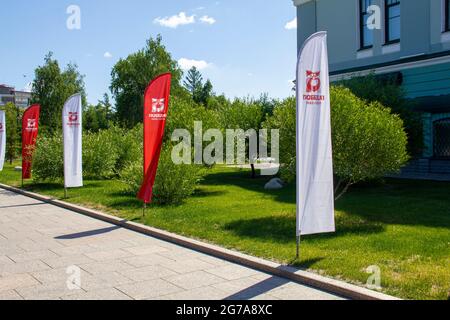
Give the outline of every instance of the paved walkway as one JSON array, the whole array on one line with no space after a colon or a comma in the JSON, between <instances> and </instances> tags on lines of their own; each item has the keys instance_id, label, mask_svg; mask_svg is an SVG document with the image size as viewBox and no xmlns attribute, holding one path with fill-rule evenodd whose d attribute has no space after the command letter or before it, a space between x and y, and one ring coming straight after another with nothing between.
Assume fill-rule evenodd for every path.
<instances>
[{"instance_id":1,"label":"paved walkway","mask_svg":"<svg viewBox=\"0 0 450 320\"><path fill-rule=\"evenodd\" d=\"M338 299L338 297L295 283L206 255L75 213L0 189L0 300L11 299L78 299L87 300L106 299L110 300L127 299L177 299L197 300L218 299L246 300L251 299L284 299L288 300L323 299Z\"/></svg>"}]
</instances>

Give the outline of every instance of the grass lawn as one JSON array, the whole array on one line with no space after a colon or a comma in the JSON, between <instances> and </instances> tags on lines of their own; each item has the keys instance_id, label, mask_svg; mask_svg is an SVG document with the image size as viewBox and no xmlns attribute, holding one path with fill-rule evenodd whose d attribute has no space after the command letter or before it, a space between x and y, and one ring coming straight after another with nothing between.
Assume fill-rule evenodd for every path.
<instances>
[{"instance_id":1,"label":"grass lawn","mask_svg":"<svg viewBox=\"0 0 450 320\"><path fill-rule=\"evenodd\" d=\"M303 238L300 261L295 261L295 186L291 185L282 190L267 192L263 187L268 178L250 179L250 173L242 170L217 167L205 178L195 195L182 205L173 207L151 207L146 218L142 218L142 204L131 195L122 192L124 185L118 181L85 181L85 188L69 190L69 202L80 204L183 235L199 239L268 259L294 264L321 274L345 280L357 284L365 284L369 276L364 270L373 264L381 268L382 286L385 293L409 299L447 299L450 286L450 183L417 181L387 180L385 184L355 187L336 204L337 233L328 235L310 236ZM33 185L28 181L25 185L28 190L60 198L64 197L61 184L43 184ZM4 171L0 173L0 182L15 186L20 186L20 172L14 172L13 167L6 164Z\"/></svg>"}]
</instances>

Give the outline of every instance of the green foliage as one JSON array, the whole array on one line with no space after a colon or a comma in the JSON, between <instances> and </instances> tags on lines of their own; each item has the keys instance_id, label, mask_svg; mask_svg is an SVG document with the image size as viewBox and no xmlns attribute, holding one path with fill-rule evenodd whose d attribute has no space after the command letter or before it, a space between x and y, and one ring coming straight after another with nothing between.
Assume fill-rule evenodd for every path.
<instances>
[{"instance_id":1,"label":"green foliage","mask_svg":"<svg viewBox=\"0 0 450 320\"><path fill-rule=\"evenodd\" d=\"M397 114L402 118L408 138L408 150L413 155L417 155L421 154L423 147L423 128L421 114L414 111L414 102L407 99L404 89L398 84L394 76L386 76L382 77L371 74L370 75L361 77L356 77L341 82L341 85L350 89L358 97L368 102L377 102L391 109L393 113Z\"/></svg>"},{"instance_id":2,"label":"green foliage","mask_svg":"<svg viewBox=\"0 0 450 320\"><path fill-rule=\"evenodd\" d=\"M194 165L177 165L173 163L171 156L171 147L165 147L162 151L154 187L154 203L162 205L168 205L179 204L184 200L194 193L203 175L203 171L202 167ZM139 160L129 163L120 174L120 178L127 186L126 190L131 193L137 194L142 184L143 176L142 155Z\"/></svg>"},{"instance_id":3,"label":"green foliage","mask_svg":"<svg viewBox=\"0 0 450 320\"><path fill-rule=\"evenodd\" d=\"M278 129L280 141L279 149L280 153L280 163L283 164L281 171L282 177L287 180L293 180L296 170L296 98L291 97L276 103L272 116L270 117L264 122L263 127L270 129Z\"/></svg>"},{"instance_id":4,"label":"green foliage","mask_svg":"<svg viewBox=\"0 0 450 320\"><path fill-rule=\"evenodd\" d=\"M58 182L63 181L64 177L63 150L63 140L61 134L50 134L46 135L39 135L33 157L33 179L35 182L54 181Z\"/></svg>"},{"instance_id":5,"label":"green foliage","mask_svg":"<svg viewBox=\"0 0 450 320\"><path fill-rule=\"evenodd\" d=\"M114 126L107 130L102 132L105 138L113 144L113 148L116 150L117 156L116 162L114 166L114 172L118 174L130 163L138 159L142 158L143 150L143 128L142 124L141 124L130 130Z\"/></svg>"},{"instance_id":6,"label":"green foliage","mask_svg":"<svg viewBox=\"0 0 450 320\"><path fill-rule=\"evenodd\" d=\"M170 103L168 116L165 133L165 141L170 141L173 131L177 129L185 129L189 131L193 137L194 133L194 122L201 121L203 126L203 131L211 129L221 128L219 117L215 111L207 109L204 106L195 104L191 99L185 99L174 97Z\"/></svg>"},{"instance_id":7,"label":"green foliage","mask_svg":"<svg viewBox=\"0 0 450 320\"><path fill-rule=\"evenodd\" d=\"M219 111L221 124L222 128L231 129L241 129L245 131L251 129L257 130L261 128L262 121L264 116L263 111L261 104L251 100L241 99L236 99L235 101L228 105L223 106Z\"/></svg>"},{"instance_id":8,"label":"green foliage","mask_svg":"<svg viewBox=\"0 0 450 320\"><path fill-rule=\"evenodd\" d=\"M105 94L103 101L99 101L97 105L90 105L84 109L83 114L83 126L84 130L92 132L96 132L107 129L113 124L113 118L112 107L107 94Z\"/></svg>"},{"instance_id":9,"label":"green foliage","mask_svg":"<svg viewBox=\"0 0 450 320\"><path fill-rule=\"evenodd\" d=\"M7 103L4 107L0 108L1 110L5 111L6 123L6 157L11 163L20 154L21 146L21 122L23 111L11 103Z\"/></svg>"},{"instance_id":10,"label":"green foliage","mask_svg":"<svg viewBox=\"0 0 450 320\"><path fill-rule=\"evenodd\" d=\"M83 105L86 105L86 97L84 85L84 77L78 72L76 64L68 64L65 70L61 70L58 61L52 58L52 52L45 57L45 65L38 67L35 71L35 79L33 83L32 96L32 102L41 104L40 122L40 126L44 131L53 132L61 127L61 114L64 103L69 97L77 93L82 93Z\"/></svg>"},{"instance_id":11,"label":"green foliage","mask_svg":"<svg viewBox=\"0 0 450 320\"><path fill-rule=\"evenodd\" d=\"M111 132L105 131L101 131L94 134L86 134L83 139L83 176L86 178L108 178L114 175L116 163L119 157L117 146L111 138Z\"/></svg>"},{"instance_id":12,"label":"green foliage","mask_svg":"<svg viewBox=\"0 0 450 320\"><path fill-rule=\"evenodd\" d=\"M185 87L191 94L193 96L201 90L203 86L203 78L200 72L195 66L188 70L185 80L184 79L183 83Z\"/></svg>"},{"instance_id":13,"label":"green foliage","mask_svg":"<svg viewBox=\"0 0 450 320\"><path fill-rule=\"evenodd\" d=\"M203 85L203 78L200 72L196 67L192 67L188 72L184 81L183 82L184 86L190 93L193 100L198 104L208 107L209 99L214 95L213 90L213 86L209 78Z\"/></svg>"},{"instance_id":14,"label":"green foliage","mask_svg":"<svg viewBox=\"0 0 450 320\"><path fill-rule=\"evenodd\" d=\"M344 187L344 191L352 184L381 177L388 173L398 171L409 159L406 148L407 142L407 137L404 131L402 120L396 115L391 114L390 110L377 103L368 104L351 93L349 89L341 87L331 87L331 109L333 144L334 171L339 185ZM295 178L296 150L296 118L295 99L290 97L276 107L273 116L266 121L265 126L269 128L280 129L280 155L283 165L282 174L288 181Z\"/></svg>"},{"instance_id":15,"label":"green foliage","mask_svg":"<svg viewBox=\"0 0 450 320\"><path fill-rule=\"evenodd\" d=\"M377 102L368 104L358 98L347 89L340 87L335 87L331 89L332 112L332 124L335 174L342 180L352 184L362 181L383 177L385 174L398 171L409 159L407 151L407 137L403 127L403 121L396 115L391 114L389 110Z\"/></svg>"},{"instance_id":16,"label":"green foliage","mask_svg":"<svg viewBox=\"0 0 450 320\"><path fill-rule=\"evenodd\" d=\"M172 96L178 96L183 95L184 88L181 87L179 83L182 75L181 69L179 69L177 61L173 60L163 44L161 36L159 36L155 39L151 38L147 41L146 47L139 51L130 55L126 59L122 59L113 67L112 74L112 79L110 88L116 102L116 116L119 123L128 128L132 128L137 124L142 122L143 106L143 94L150 81L160 74L170 72L172 75Z\"/></svg>"}]
</instances>

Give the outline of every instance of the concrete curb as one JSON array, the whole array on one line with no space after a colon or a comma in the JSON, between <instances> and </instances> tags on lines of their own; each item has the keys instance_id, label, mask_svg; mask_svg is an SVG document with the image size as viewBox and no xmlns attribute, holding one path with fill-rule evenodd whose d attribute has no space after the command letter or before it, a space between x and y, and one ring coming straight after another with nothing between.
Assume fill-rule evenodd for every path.
<instances>
[{"instance_id":1,"label":"concrete curb","mask_svg":"<svg viewBox=\"0 0 450 320\"><path fill-rule=\"evenodd\" d=\"M166 241L203 253L235 263L261 271L328 292L350 299L359 300L400 300L400 299L361 287L325 277L288 266L282 265L227 249L195 240L157 229L118 218L98 211L85 208L38 194L26 191L0 183L0 188L50 204L62 208L66 209L143 234Z\"/></svg>"}]
</instances>

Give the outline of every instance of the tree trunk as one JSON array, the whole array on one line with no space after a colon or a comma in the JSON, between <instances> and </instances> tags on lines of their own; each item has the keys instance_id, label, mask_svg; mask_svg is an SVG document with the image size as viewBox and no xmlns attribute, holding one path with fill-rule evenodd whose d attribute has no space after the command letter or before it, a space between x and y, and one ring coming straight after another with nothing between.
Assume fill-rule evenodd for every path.
<instances>
[{"instance_id":1,"label":"tree trunk","mask_svg":"<svg viewBox=\"0 0 450 320\"><path fill-rule=\"evenodd\" d=\"M256 177L256 172L255 165L253 164L251 164L252 174L252 179L255 179Z\"/></svg>"}]
</instances>

